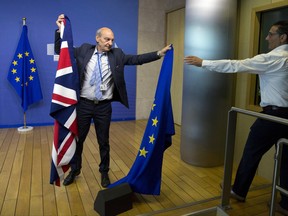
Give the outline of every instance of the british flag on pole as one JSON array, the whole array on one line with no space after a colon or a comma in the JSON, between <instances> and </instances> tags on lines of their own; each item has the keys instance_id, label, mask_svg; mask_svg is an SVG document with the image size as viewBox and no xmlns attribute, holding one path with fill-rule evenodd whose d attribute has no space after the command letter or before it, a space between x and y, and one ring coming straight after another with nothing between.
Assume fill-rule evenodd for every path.
<instances>
[{"instance_id":1,"label":"british flag on pole","mask_svg":"<svg viewBox=\"0 0 288 216\"><path fill-rule=\"evenodd\" d=\"M54 128L54 138L52 150L52 159L50 177L50 184L55 184L60 187L60 182L64 177L65 172L69 169L69 163L75 153L76 145L76 141L78 133L77 124L76 105L78 101L79 93L79 81L76 64L73 54L73 41L71 25L69 19L66 15L60 31L61 39L61 46L59 60L54 85L50 114L55 119Z\"/></svg>"}]
</instances>

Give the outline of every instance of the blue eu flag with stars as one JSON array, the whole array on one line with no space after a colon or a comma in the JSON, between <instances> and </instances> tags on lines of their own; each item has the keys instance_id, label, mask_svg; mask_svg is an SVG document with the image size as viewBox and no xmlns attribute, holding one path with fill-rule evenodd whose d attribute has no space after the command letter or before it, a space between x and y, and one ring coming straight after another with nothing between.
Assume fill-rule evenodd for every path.
<instances>
[{"instance_id":1,"label":"blue eu flag with stars","mask_svg":"<svg viewBox=\"0 0 288 216\"><path fill-rule=\"evenodd\" d=\"M43 98L37 69L35 60L28 40L27 31L27 26L23 25L22 33L19 42L13 59L9 70L7 79L11 84L14 88L22 101L21 105L25 113L30 105L42 99Z\"/></svg>"},{"instance_id":2,"label":"blue eu flag with stars","mask_svg":"<svg viewBox=\"0 0 288 216\"><path fill-rule=\"evenodd\" d=\"M161 183L162 165L164 152L172 143L172 137L175 133L174 123L170 91L172 75L173 61L173 55L174 51L172 47L165 55L162 65L159 77L154 101L142 140L139 151L133 165L126 177L125 177L110 185L109 188L110 188L123 183L129 183L132 191L140 194L159 195L160 193Z\"/></svg>"}]
</instances>

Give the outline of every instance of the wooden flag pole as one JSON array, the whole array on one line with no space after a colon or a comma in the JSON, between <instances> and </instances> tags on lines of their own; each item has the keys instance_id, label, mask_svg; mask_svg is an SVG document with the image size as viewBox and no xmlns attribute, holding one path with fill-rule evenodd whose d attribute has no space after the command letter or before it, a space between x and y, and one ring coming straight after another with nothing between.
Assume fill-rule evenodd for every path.
<instances>
[{"instance_id":1,"label":"wooden flag pole","mask_svg":"<svg viewBox=\"0 0 288 216\"><path fill-rule=\"evenodd\" d=\"M29 126L26 125L26 112L24 112L24 124L23 126L18 128L18 132L21 133L26 133L33 130L33 127ZM23 26L26 25L26 18L24 17L23 16L22 21Z\"/></svg>"}]
</instances>

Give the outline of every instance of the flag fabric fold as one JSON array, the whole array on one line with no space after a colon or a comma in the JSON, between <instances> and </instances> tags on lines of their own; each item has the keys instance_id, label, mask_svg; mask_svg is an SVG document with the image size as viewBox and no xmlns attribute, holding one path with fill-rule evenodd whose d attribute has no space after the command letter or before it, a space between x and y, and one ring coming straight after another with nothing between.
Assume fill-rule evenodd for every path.
<instances>
[{"instance_id":1,"label":"flag fabric fold","mask_svg":"<svg viewBox=\"0 0 288 216\"><path fill-rule=\"evenodd\" d=\"M43 99L41 87L35 60L32 52L28 38L28 29L26 25L23 25L22 30L21 36L9 70L7 78L16 91L18 95L22 100L21 105L25 113L29 106Z\"/></svg>"},{"instance_id":2,"label":"flag fabric fold","mask_svg":"<svg viewBox=\"0 0 288 216\"><path fill-rule=\"evenodd\" d=\"M172 75L173 61L173 55L174 51L172 47L165 55L160 72L154 101L142 140L138 154L127 176L117 181L109 186L110 188L123 183L128 183L133 191L140 194L159 195L160 193L161 185L162 167L164 152L172 143L172 137L175 133L174 123L170 91Z\"/></svg>"},{"instance_id":3,"label":"flag fabric fold","mask_svg":"<svg viewBox=\"0 0 288 216\"><path fill-rule=\"evenodd\" d=\"M76 106L79 96L79 81L76 64L73 53L73 41L71 24L69 19L66 15L61 27L61 46L58 65L54 85L50 112L50 116L54 118L54 138L52 148L52 158L50 176L50 184L54 184L60 187L60 182L64 177L65 172L69 169L70 165L69 164L76 150L76 143L78 132L77 123Z\"/></svg>"}]
</instances>

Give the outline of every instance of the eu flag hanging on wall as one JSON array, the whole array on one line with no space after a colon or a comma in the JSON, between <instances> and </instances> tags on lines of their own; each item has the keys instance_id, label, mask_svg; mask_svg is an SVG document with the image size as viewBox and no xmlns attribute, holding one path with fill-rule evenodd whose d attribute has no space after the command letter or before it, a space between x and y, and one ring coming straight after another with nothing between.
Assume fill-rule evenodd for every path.
<instances>
[{"instance_id":1,"label":"eu flag hanging on wall","mask_svg":"<svg viewBox=\"0 0 288 216\"><path fill-rule=\"evenodd\" d=\"M36 64L30 45L27 34L28 30L26 25L23 25L22 33L11 65L9 70L7 79L15 89L22 101L21 105L25 113L30 105L42 99L43 98L37 69Z\"/></svg>"},{"instance_id":2,"label":"eu flag hanging on wall","mask_svg":"<svg viewBox=\"0 0 288 216\"><path fill-rule=\"evenodd\" d=\"M123 183L128 183L134 192L142 194L158 195L160 194L162 170L162 165L164 152L172 143L172 137L175 133L174 123L170 92L173 63L173 55L174 51L172 47L166 54L163 61L159 77L155 96L155 100L152 106L152 109L147 123L145 131L139 151L134 163L127 176L110 185L109 188L110 188Z\"/></svg>"},{"instance_id":3,"label":"eu flag hanging on wall","mask_svg":"<svg viewBox=\"0 0 288 216\"><path fill-rule=\"evenodd\" d=\"M69 164L75 152L76 146L76 141L78 133L76 109L76 105L78 101L79 93L79 82L76 64L73 53L73 43L72 30L69 18L66 15L62 24L60 36L61 36L61 46L59 60L54 84L50 114L55 120L54 127L54 137L52 149L52 158L50 176L50 184L55 184L60 187L60 182L64 177L65 172L69 169L70 165Z\"/></svg>"}]
</instances>

